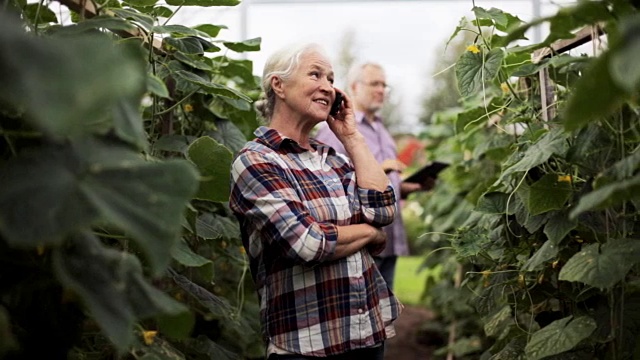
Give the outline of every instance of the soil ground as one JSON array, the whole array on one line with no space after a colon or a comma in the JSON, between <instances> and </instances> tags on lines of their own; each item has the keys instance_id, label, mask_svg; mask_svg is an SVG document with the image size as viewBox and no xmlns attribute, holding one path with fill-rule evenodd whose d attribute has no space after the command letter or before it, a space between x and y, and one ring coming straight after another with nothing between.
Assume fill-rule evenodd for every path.
<instances>
[{"instance_id":1,"label":"soil ground","mask_svg":"<svg viewBox=\"0 0 640 360\"><path fill-rule=\"evenodd\" d=\"M390 339L385 342L385 360L431 360L434 347L424 345L419 342L418 329L427 321L432 318L432 313L424 308L415 306L406 306L400 316L395 322L396 336Z\"/></svg>"}]
</instances>

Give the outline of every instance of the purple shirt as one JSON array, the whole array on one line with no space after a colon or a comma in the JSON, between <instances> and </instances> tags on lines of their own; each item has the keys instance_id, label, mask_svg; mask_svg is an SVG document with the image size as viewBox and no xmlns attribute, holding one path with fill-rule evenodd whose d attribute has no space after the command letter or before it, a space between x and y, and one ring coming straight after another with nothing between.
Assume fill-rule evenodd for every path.
<instances>
[{"instance_id":1,"label":"purple shirt","mask_svg":"<svg viewBox=\"0 0 640 360\"><path fill-rule=\"evenodd\" d=\"M355 113L358 129L364 137L369 148L378 162L382 163L384 160L397 158L397 149L394 140L383 124L379 117L375 118L373 124L364 120L364 113L360 112ZM400 209L397 209L394 222L391 225L384 227L387 237L387 245L385 249L379 256L384 257L393 255L398 256L409 255L406 233L403 222ZM343 145L336 137L325 122L320 125L315 139L324 143L334 148L338 153L347 154ZM400 190L401 178L398 172L393 171L387 174L396 194L396 198L400 199Z\"/></svg>"}]
</instances>

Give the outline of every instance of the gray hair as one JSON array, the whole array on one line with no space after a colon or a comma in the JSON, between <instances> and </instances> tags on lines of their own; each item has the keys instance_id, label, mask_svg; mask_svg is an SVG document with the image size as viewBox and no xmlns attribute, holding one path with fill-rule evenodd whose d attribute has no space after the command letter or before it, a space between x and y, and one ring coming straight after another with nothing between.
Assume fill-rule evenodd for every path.
<instances>
[{"instance_id":1,"label":"gray hair","mask_svg":"<svg viewBox=\"0 0 640 360\"><path fill-rule=\"evenodd\" d=\"M384 71L384 68L380 64L373 62L366 62L362 63L358 63L351 66L347 74L347 87L346 91L351 95L351 89L354 84L362 80L362 75L365 69L369 67L379 68Z\"/></svg>"},{"instance_id":2,"label":"gray hair","mask_svg":"<svg viewBox=\"0 0 640 360\"><path fill-rule=\"evenodd\" d=\"M318 52L326 56L322 47L315 43L301 43L282 48L269 56L264 67L262 81L262 88L264 92L264 97L256 102L255 107L265 120L270 121L273 114L276 98L275 93L271 86L271 80L276 76L285 81L293 74L299 64L302 55L313 52Z\"/></svg>"}]
</instances>

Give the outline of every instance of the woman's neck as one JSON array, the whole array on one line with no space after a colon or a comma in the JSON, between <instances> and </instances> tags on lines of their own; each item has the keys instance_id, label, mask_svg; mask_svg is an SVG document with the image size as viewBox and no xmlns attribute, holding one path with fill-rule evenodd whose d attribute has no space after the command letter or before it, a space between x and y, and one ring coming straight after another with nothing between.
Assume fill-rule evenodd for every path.
<instances>
[{"instance_id":1,"label":"woman's neck","mask_svg":"<svg viewBox=\"0 0 640 360\"><path fill-rule=\"evenodd\" d=\"M297 142L302 147L311 151L315 150L311 146L309 140L311 131L315 125L301 119L279 116L274 116L271 120L269 126L279 132L283 135Z\"/></svg>"}]
</instances>

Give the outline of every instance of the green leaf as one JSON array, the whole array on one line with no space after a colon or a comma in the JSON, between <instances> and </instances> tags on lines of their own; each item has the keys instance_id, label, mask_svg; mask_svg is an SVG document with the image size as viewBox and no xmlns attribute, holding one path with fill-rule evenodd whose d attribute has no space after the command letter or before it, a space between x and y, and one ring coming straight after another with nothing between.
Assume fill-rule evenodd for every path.
<instances>
[{"instance_id":1,"label":"green leaf","mask_svg":"<svg viewBox=\"0 0 640 360\"><path fill-rule=\"evenodd\" d=\"M45 23L59 23L55 13L50 9L43 3L33 3L31 4L27 4L24 10L24 14L32 23L36 23L40 24Z\"/></svg>"},{"instance_id":2,"label":"green leaf","mask_svg":"<svg viewBox=\"0 0 640 360\"><path fill-rule=\"evenodd\" d=\"M468 21L465 16L460 19L460 20L458 25L452 34L446 42L445 51L450 43L460 32L461 31L466 28L466 23L467 25Z\"/></svg>"},{"instance_id":3,"label":"green leaf","mask_svg":"<svg viewBox=\"0 0 640 360\"><path fill-rule=\"evenodd\" d=\"M139 48L135 46L117 46L104 35L100 35L54 38L34 37L26 34L10 18L0 17L0 47L12 50L0 52L0 76L3 85L0 89L0 100L26 112L25 118L35 128L56 139L82 136L88 134L103 134L113 128L113 123L109 119L110 112L124 97L128 101L139 101L144 92L146 78L144 64Z\"/></svg>"},{"instance_id":4,"label":"green leaf","mask_svg":"<svg viewBox=\"0 0 640 360\"><path fill-rule=\"evenodd\" d=\"M141 13L137 11L131 9L127 9L115 8L112 7L108 9L121 18L131 20L145 29L145 30L150 32L154 26L154 19L152 16Z\"/></svg>"},{"instance_id":5,"label":"green leaf","mask_svg":"<svg viewBox=\"0 0 640 360\"><path fill-rule=\"evenodd\" d=\"M575 130L586 125L592 121L598 120L612 113L621 106L629 96L625 91L614 82L609 72L611 53L608 52L595 59L585 71L575 85L575 89L568 99L567 104L562 114L565 128L570 131ZM597 92L599 96L592 96Z\"/></svg>"},{"instance_id":6,"label":"green leaf","mask_svg":"<svg viewBox=\"0 0 640 360\"><path fill-rule=\"evenodd\" d=\"M554 128L542 136L523 153L517 153L522 157L516 163L505 170L501 176L501 179L513 173L518 172L527 171L547 161L553 155L563 156L569 148L566 139L568 134L564 134L560 129Z\"/></svg>"},{"instance_id":7,"label":"green leaf","mask_svg":"<svg viewBox=\"0 0 640 360\"><path fill-rule=\"evenodd\" d=\"M220 84L215 83L208 81L197 75L193 73L183 70L179 70L174 73L178 76L178 78L199 86L209 93L212 94L227 97L234 99L243 99L250 102L253 101L249 97L242 93L236 90Z\"/></svg>"},{"instance_id":8,"label":"green leaf","mask_svg":"<svg viewBox=\"0 0 640 360\"><path fill-rule=\"evenodd\" d=\"M167 3L168 5L179 6L196 6L200 7L219 6L234 6L239 4L241 0L168 0Z\"/></svg>"},{"instance_id":9,"label":"green leaf","mask_svg":"<svg viewBox=\"0 0 640 360\"><path fill-rule=\"evenodd\" d=\"M245 40L241 42L222 42L226 47L236 52L242 52L259 51L261 44L261 37Z\"/></svg>"},{"instance_id":10,"label":"green leaf","mask_svg":"<svg viewBox=\"0 0 640 360\"><path fill-rule=\"evenodd\" d=\"M483 20L491 20L492 24L499 30L505 32L514 27L519 26L523 23L520 19L510 14L506 13L499 9L493 8L487 10L483 8L479 7L475 7L471 10L473 10L477 18Z\"/></svg>"},{"instance_id":11,"label":"green leaf","mask_svg":"<svg viewBox=\"0 0 640 360\"><path fill-rule=\"evenodd\" d=\"M179 51L186 54L204 54L204 48L201 42L198 38L194 37L189 37L177 38L167 37L163 39L163 47L167 47L167 45L174 48Z\"/></svg>"},{"instance_id":12,"label":"green leaf","mask_svg":"<svg viewBox=\"0 0 640 360\"><path fill-rule=\"evenodd\" d=\"M147 137L143 127L143 121L140 115L138 101L127 101L123 99L116 104L112 109L112 115L114 131L115 135L120 139L130 144L135 145L138 150L145 150L148 148Z\"/></svg>"},{"instance_id":13,"label":"green leaf","mask_svg":"<svg viewBox=\"0 0 640 360\"><path fill-rule=\"evenodd\" d=\"M195 26L194 29L195 29L204 33L208 35L213 38L217 37L221 29L227 29L227 26L223 25L202 24L202 25Z\"/></svg>"},{"instance_id":14,"label":"green leaf","mask_svg":"<svg viewBox=\"0 0 640 360\"><path fill-rule=\"evenodd\" d=\"M555 321L534 333L525 348L527 359L532 360L537 360L545 357L562 353L572 349L581 341L587 338L597 327L596 322L591 318L587 316L583 316L575 318L569 315L568 317Z\"/></svg>"},{"instance_id":15,"label":"green leaf","mask_svg":"<svg viewBox=\"0 0 640 360\"><path fill-rule=\"evenodd\" d=\"M104 332L120 351L124 351L133 341L133 325L138 320L165 313L175 315L188 311L185 307L148 283L143 276L142 268L137 258L129 253L118 251L104 247L96 237L88 233L72 235L69 246L53 249L53 268L62 285L78 294Z\"/></svg>"},{"instance_id":16,"label":"green leaf","mask_svg":"<svg viewBox=\"0 0 640 360\"><path fill-rule=\"evenodd\" d=\"M175 248L173 248L171 252L174 259L184 266L195 268L199 268L199 270L204 279L211 281L213 277L214 273L213 263L206 258L194 252L184 240L180 240Z\"/></svg>"},{"instance_id":17,"label":"green leaf","mask_svg":"<svg viewBox=\"0 0 640 360\"><path fill-rule=\"evenodd\" d=\"M189 146L197 137L192 136L180 135L164 135L156 141L153 145L154 151L169 151L181 153L186 154Z\"/></svg>"},{"instance_id":18,"label":"green leaf","mask_svg":"<svg viewBox=\"0 0 640 360\"><path fill-rule=\"evenodd\" d=\"M550 241L558 243L565 238L565 237L569 232L577 227L577 222L573 220L568 219L566 212L562 212L551 216L544 229L544 233Z\"/></svg>"},{"instance_id":19,"label":"green leaf","mask_svg":"<svg viewBox=\"0 0 640 360\"><path fill-rule=\"evenodd\" d=\"M211 60L205 56L188 54L177 52L174 54L174 58L182 63L191 67L195 69L211 72L213 69L212 65L210 64Z\"/></svg>"},{"instance_id":20,"label":"green leaf","mask_svg":"<svg viewBox=\"0 0 640 360\"><path fill-rule=\"evenodd\" d=\"M221 216L209 213L204 213L196 218L196 235L205 239L215 239L223 237L229 239L240 239L240 232L237 224L228 217Z\"/></svg>"},{"instance_id":21,"label":"green leaf","mask_svg":"<svg viewBox=\"0 0 640 360\"><path fill-rule=\"evenodd\" d=\"M505 328L513 323L511 307L509 305L505 305L497 311L491 315L483 319L484 326L484 330L487 336L494 337L498 337L505 329Z\"/></svg>"},{"instance_id":22,"label":"green leaf","mask_svg":"<svg viewBox=\"0 0 640 360\"><path fill-rule=\"evenodd\" d=\"M542 178L532 185L530 187L529 193L528 210L531 215L541 214L553 210L562 209L567 201L573 193L573 190L570 182L558 181L558 174L545 174Z\"/></svg>"},{"instance_id":23,"label":"green leaf","mask_svg":"<svg viewBox=\"0 0 640 360\"><path fill-rule=\"evenodd\" d=\"M633 178L625 180L614 182L597 189L581 197L576 207L570 212L570 218L574 219L580 214L584 212L596 209L600 209L623 203L627 201L640 199L640 173Z\"/></svg>"},{"instance_id":24,"label":"green leaf","mask_svg":"<svg viewBox=\"0 0 640 360\"><path fill-rule=\"evenodd\" d=\"M522 270L527 271L534 271L542 269L542 265L546 262L554 258L558 255L559 247L559 242L555 240L547 240L522 267Z\"/></svg>"},{"instance_id":25,"label":"green leaf","mask_svg":"<svg viewBox=\"0 0 640 360\"><path fill-rule=\"evenodd\" d=\"M196 190L197 182L195 169L187 161L173 160L162 162L147 162L138 154L125 147L100 141L87 139L65 146L42 147L38 152L26 153L7 163L0 173L0 231L11 246L32 248L42 244L60 244L63 238L78 229L85 228L100 221L111 224L124 231L136 241L148 259L154 274L162 272L170 260L170 249L179 236L181 228L180 223L184 207Z\"/></svg>"},{"instance_id":26,"label":"green leaf","mask_svg":"<svg viewBox=\"0 0 640 360\"><path fill-rule=\"evenodd\" d=\"M463 97L469 97L477 94L483 91L486 83L494 79L500 69L504 55L503 51L499 48L491 50L485 57L484 51L477 53L466 51L461 55L455 66L455 70L459 91Z\"/></svg>"},{"instance_id":27,"label":"green leaf","mask_svg":"<svg viewBox=\"0 0 640 360\"><path fill-rule=\"evenodd\" d=\"M231 79L240 79L239 83L243 83L249 86L255 86L256 82L255 77L253 74L253 69L252 62L247 60L232 60L223 64L219 69L222 74ZM214 63L220 60L222 60L218 58L213 59Z\"/></svg>"},{"instance_id":28,"label":"green leaf","mask_svg":"<svg viewBox=\"0 0 640 360\"><path fill-rule=\"evenodd\" d=\"M631 268L633 266L640 261L640 241L635 239L610 239L606 244L591 244L585 247L581 251L570 258L561 270L559 274L559 279L574 282L581 282L588 285L602 289L609 289L625 277Z\"/></svg>"},{"instance_id":29,"label":"green leaf","mask_svg":"<svg viewBox=\"0 0 640 360\"><path fill-rule=\"evenodd\" d=\"M234 321L233 318L234 314L233 309L228 300L222 297L217 296L204 288L193 282L184 276L179 274L172 270L169 271L175 283L189 295L195 299L209 311L215 317L230 321Z\"/></svg>"},{"instance_id":30,"label":"green leaf","mask_svg":"<svg viewBox=\"0 0 640 360\"><path fill-rule=\"evenodd\" d=\"M156 317L157 324L159 329L162 334L175 339L182 340L190 338L191 333L195 324L195 317L193 313L188 311L175 314L162 314Z\"/></svg>"},{"instance_id":31,"label":"green leaf","mask_svg":"<svg viewBox=\"0 0 640 360\"><path fill-rule=\"evenodd\" d=\"M78 33L95 29L108 29L112 31L132 31L137 28L131 23L123 19L108 15L99 15L89 19L85 19L72 26L67 26L63 28L65 33Z\"/></svg>"},{"instance_id":32,"label":"green leaf","mask_svg":"<svg viewBox=\"0 0 640 360\"><path fill-rule=\"evenodd\" d=\"M226 120L220 120L216 122L216 126L217 130L213 131L208 134L219 143L225 146L229 149L234 153L236 153L246 144L247 140L244 135L236 125L230 121Z\"/></svg>"},{"instance_id":33,"label":"green leaf","mask_svg":"<svg viewBox=\"0 0 640 360\"><path fill-rule=\"evenodd\" d=\"M612 78L619 87L630 93L640 89L640 67L637 60L640 55L640 15L637 14L632 17L622 20L619 26L621 34L622 45L613 47L611 51L611 60L609 64L609 68Z\"/></svg>"},{"instance_id":34,"label":"green leaf","mask_svg":"<svg viewBox=\"0 0 640 360\"><path fill-rule=\"evenodd\" d=\"M161 79L154 75L148 72L147 77L147 91L157 96L164 98L170 98L169 92L165 84Z\"/></svg>"},{"instance_id":35,"label":"green leaf","mask_svg":"<svg viewBox=\"0 0 640 360\"><path fill-rule=\"evenodd\" d=\"M488 247L493 244L485 229L475 228L463 233L452 241L452 245L459 257L464 258L475 256L488 249Z\"/></svg>"},{"instance_id":36,"label":"green leaf","mask_svg":"<svg viewBox=\"0 0 640 360\"><path fill-rule=\"evenodd\" d=\"M183 35L186 36L198 36L199 32L196 30L183 25L179 25L170 25L154 26L152 30L153 32L161 34Z\"/></svg>"},{"instance_id":37,"label":"green leaf","mask_svg":"<svg viewBox=\"0 0 640 360\"><path fill-rule=\"evenodd\" d=\"M231 152L225 147L213 139L205 136L196 140L189 146L188 153L188 159L192 161L197 167L201 174L199 191L195 196L197 199L222 202L228 201L230 190L230 172L232 157Z\"/></svg>"},{"instance_id":38,"label":"green leaf","mask_svg":"<svg viewBox=\"0 0 640 360\"><path fill-rule=\"evenodd\" d=\"M475 211L487 214L513 214L515 210L514 205L514 200L510 199L510 195L505 193L499 192L490 192L484 194L479 200L477 205Z\"/></svg>"}]
</instances>

